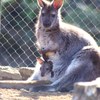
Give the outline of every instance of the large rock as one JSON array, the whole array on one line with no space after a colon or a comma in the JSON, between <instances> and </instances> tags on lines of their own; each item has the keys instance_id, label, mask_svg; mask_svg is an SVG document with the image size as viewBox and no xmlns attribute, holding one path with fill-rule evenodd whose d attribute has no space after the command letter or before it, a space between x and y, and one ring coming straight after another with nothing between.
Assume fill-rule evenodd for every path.
<instances>
[{"instance_id":1,"label":"large rock","mask_svg":"<svg viewBox=\"0 0 100 100\"><path fill-rule=\"evenodd\" d=\"M20 69L19 67L19 71L22 77L22 80L27 80L27 78L31 76L34 71L34 68L25 67L21 67Z\"/></svg>"},{"instance_id":2,"label":"large rock","mask_svg":"<svg viewBox=\"0 0 100 100\"><path fill-rule=\"evenodd\" d=\"M2 67L4 66L0 66L0 80L22 80L22 77L19 71L18 70L18 69L7 66Z\"/></svg>"},{"instance_id":3,"label":"large rock","mask_svg":"<svg viewBox=\"0 0 100 100\"><path fill-rule=\"evenodd\" d=\"M34 68L24 67L17 68L13 68L9 66L0 66L0 80L27 80L27 78L31 76L34 71Z\"/></svg>"},{"instance_id":4,"label":"large rock","mask_svg":"<svg viewBox=\"0 0 100 100\"><path fill-rule=\"evenodd\" d=\"M72 100L100 100L100 78L97 78L96 80L89 82L81 82L75 83L74 88L74 95Z\"/></svg>"}]
</instances>

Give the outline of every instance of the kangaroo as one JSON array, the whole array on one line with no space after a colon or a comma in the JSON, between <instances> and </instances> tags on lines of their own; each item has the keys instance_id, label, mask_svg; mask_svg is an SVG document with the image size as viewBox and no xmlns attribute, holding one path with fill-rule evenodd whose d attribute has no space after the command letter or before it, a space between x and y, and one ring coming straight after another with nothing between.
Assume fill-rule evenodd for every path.
<instances>
[{"instance_id":1,"label":"kangaroo","mask_svg":"<svg viewBox=\"0 0 100 100\"><path fill-rule=\"evenodd\" d=\"M96 42L91 35L86 32L80 28L77 27L69 24L62 21L60 11L63 4L63 0L53 0L52 2L41 0L37 0L40 10L36 26L36 33L37 43L38 47L41 51L46 56L47 60L52 62L53 66L54 77L53 81L51 78L48 80L52 81L52 84L48 85L42 85L37 87L33 87L33 91L69 91L73 89L73 86L75 82L86 81L90 81L95 79L95 78L100 76L100 53L98 49L98 46ZM31 76L31 80L34 80L34 77ZM53 54L53 55L48 53L48 52L52 52ZM39 75L38 73L37 76Z\"/></svg>"},{"instance_id":2,"label":"kangaroo","mask_svg":"<svg viewBox=\"0 0 100 100\"><path fill-rule=\"evenodd\" d=\"M54 75L54 73L52 69L53 69L53 65L51 61L48 61L48 62L41 59L42 58L37 58L37 63L40 63L38 64L37 65L35 69L35 71L31 77L27 79L29 80L26 81L31 81L33 79L36 80L47 80L51 78L52 79ZM31 78L32 78L32 79L31 79Z\"/></svg>"},{"instance_id":3,"label":"kangaroo","mask_svg":"<svg viewBox=\"0 0 100 100\"><path fill-rule=\"evenodd\" d=\"M46 76L50 74L51 78L54 76L54 73L52 69L53 69L53 66L51 61L47 61L49 62L43 62L40 68L41 76L42 77Z\"/></svg>"}]
</instances>

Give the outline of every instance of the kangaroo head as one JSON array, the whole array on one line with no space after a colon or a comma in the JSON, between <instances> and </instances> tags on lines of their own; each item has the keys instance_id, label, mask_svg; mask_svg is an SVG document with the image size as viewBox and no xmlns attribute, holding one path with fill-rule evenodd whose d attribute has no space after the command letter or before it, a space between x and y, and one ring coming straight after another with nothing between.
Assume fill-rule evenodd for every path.
<instances>
[{"instance_id":1,"label":"kangaroo head","mask_svg":"<svg viewBox=\"0 0 100 100\"><path fill-rule=\"evenodd\" d=\"M51 62L47 61L49 62L45 62L41 65L40 69L42 78L43 76L44 78L44 76L49 74L50 72L50 75L53 71L52 72L53 67L52 62Z\"/></svg>"},{"instance_id":2,"label":"kangaroo head","mask_svg":"<svg viewBox=\"0 0 100 100\"><path fill-rule=\"evenodd\" d=\"M57 26L59 23L59 19L60 13L59 15L59 10L61 7L63 3L63 0L55 0L52 2L45 1L41 0L37 0L38 4L39 5L41 9L40 8L40 13L39 20L41 25L46 28L51 28Z\"/></svg>"},{"instance_id":3,"label":"kangaroo head","mask_svg":"<svg viewBox=\"0 0 100 100\"><path fill-rule=\"evenodd\" d=\"M48 74L51 73L51 77L53 77L53 65L51 61L45 62L47 61L42 60L41 58L37 58L37 62L41 65L40 70L42 78L43 77Z\"/></svg>"}]
</instances>

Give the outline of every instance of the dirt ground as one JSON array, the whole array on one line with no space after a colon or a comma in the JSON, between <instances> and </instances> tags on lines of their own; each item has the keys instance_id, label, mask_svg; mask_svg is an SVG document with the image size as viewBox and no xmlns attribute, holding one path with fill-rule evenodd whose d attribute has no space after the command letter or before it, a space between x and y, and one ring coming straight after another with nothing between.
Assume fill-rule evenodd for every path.
<instances>
[{"instance_id":1,"label":"dirt ground","mask_svg":"<svg viewBox=\"0 0 100 100\"><path fill-rule=\"evenodd\" d=\"M53 92L48 92L42 93L44 92L38 92L36 93L23 90L9 89L0 89L0 100L71 100L72 99L72 95L68 93Z\"/></svg>"}]
</instances>

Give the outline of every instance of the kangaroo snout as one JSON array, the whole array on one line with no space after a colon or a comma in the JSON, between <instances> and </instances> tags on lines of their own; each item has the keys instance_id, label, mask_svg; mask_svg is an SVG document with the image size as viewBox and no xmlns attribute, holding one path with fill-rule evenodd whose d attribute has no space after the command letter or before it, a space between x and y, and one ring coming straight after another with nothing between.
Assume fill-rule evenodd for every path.
<instances>
[{"instance_id":1,"label":"kangaroo snout","mask_svg":"<svg viewBox=\"0 0 100 100\"><path fill-rule=\"evenodd\" d=\"M45 21L44 23L43 21L43 26L46 27L50 27L51 26L51 22L47 21Z\"/></svg>"},{"instance_id":2,"label":"kangaroo snout","mask_svg":"<svg viewBox=\"0 0 100 100\"><path fill-rule=\"evenodd\" d=\"M44 73L41 73L41 77L44 77L45 76Z\"/></svg>"}]
</instances>

